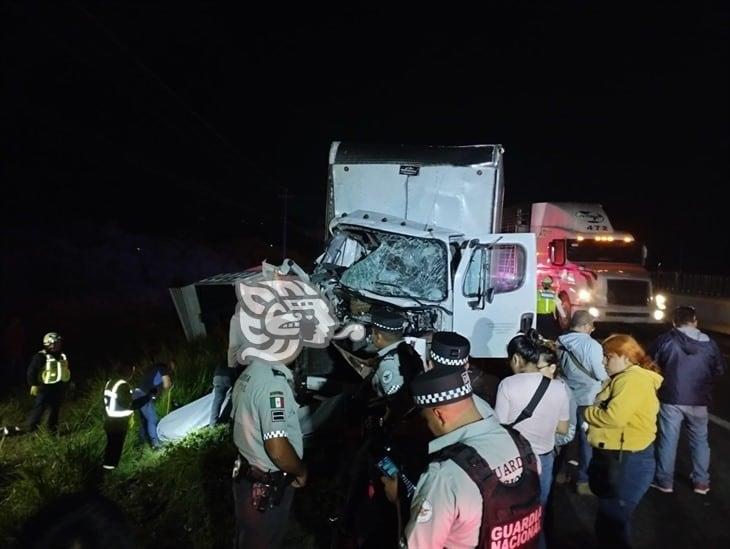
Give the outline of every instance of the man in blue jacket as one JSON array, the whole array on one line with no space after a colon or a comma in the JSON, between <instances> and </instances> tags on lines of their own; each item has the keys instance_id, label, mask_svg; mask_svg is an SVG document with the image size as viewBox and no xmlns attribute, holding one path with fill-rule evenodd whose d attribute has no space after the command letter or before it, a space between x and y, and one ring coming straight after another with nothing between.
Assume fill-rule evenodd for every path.
<instances>
[{"instance_id":1,"label":"man in blue jacket","mask_svg":"<svg viewBox=\"0 0 730 549\"><path fill-rule=\"evenodd\" d=\"M673 314L673 329L659 337L648 350L650 354L662 370L664 381L659 391L659 398L661 405L659 417L659 435L657 441L657 467L653 487L665 493L672 493L676 452L682 423L686 421L692 457L693 469L691 476L695 493L706 495L710 489L709 465L710 459L710 450L708 442L708 410L714 380L724 372L726 365L724 358L717 344L699 330L695 310L691 307L677 307Z\"/></svg>"}]
</instances>

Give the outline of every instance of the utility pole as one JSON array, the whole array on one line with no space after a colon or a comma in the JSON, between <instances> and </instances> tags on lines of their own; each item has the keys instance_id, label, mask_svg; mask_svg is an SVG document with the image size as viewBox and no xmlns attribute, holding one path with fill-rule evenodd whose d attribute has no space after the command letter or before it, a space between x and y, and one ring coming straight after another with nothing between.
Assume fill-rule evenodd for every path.
<instances>
[{"instance_id":1,"label":"utility pole","mask_svg":"<svg viewBox=\"0 0 730 549\"><path fill-rule=\"evenodd\" d=\"M288 199L294 197L294 195L288 193L288 187L284 187L282 192L277 196L283 200L282 209L283 213L282 224L282 261L287 257L287 243L288 203Z\"/></svg>"}]
</instances>

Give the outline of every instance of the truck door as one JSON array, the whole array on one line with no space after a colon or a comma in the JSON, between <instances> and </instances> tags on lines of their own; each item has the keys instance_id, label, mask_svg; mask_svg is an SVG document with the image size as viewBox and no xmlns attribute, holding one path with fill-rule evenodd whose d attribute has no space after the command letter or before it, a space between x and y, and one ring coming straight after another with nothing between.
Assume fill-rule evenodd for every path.
<instances>
[{"instance_id":1,"label":"truck door","mask_svg":"<svg viewBox=\"0 0 730 549\"><path fill-rule=\"evenodd\" d=\"M454 302L453 329L471 340L471 356L482 358L492 358L507 357L506 344L522 329L533 327L536 305L536 268L535 235L531 233L504 234L487 234L477 240L473 238L463 251L463 256L454 278L453 293Z\"/></svg>"}]
</instances>

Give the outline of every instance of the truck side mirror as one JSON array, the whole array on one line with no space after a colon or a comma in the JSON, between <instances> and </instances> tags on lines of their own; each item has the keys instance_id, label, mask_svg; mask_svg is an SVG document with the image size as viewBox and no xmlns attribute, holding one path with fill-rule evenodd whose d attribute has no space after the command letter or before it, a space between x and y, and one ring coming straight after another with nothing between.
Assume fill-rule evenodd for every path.
<instances>
[{"instance_id":1,"label":"truck side mirror","mask_svg":"<svg viewBox=\"0 0 730 549\"><path fill-rule=\"evenodd\" d=\"M486 294L486 301L490 304L493 302L496 291L495 293L495 287L491 287L487 289Z\"/></svg>"},{"instance_id":2,"label":"truck side mirror","mask_svg":"<svg viewBox=\"0 0 730 549\"><path fill-rule=\"evenodd\" d=\"M642 260L641 262L642 266L645 266L648 255L648 251L646 245L642 245Z\"/></svg>"},{"instance_id":3,"label":"truck side mirror","mask_svg":"<svg viewBox=\"0 0 730 549\"><path fill-rule=\"evenodd\" d=\"M566 242L565 240L554 240L549 243L549 259L551 264L557 266L561 266L565 264L566 258L566 252L565 248Z\"/></svg>"}]
</instances>

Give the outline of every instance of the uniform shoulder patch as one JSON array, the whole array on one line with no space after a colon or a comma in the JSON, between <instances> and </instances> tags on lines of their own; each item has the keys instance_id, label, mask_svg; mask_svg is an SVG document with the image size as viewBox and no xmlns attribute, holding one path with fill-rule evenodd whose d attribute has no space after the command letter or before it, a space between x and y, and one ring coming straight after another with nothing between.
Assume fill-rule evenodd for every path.
<instances>
[{"instance_id":1,"label":"uniform shoulder patch","mask_svg":"<svg viewBox=\"0 0 730 549\"><path fill-rule=\"evenodd\" d=\"M421 503L417 516L416 521L418 523L425 523L430 521L432 517L433 513L433 507L431 503L428 499L424 499Z\"/></svg>"},{"instance_id":2,"label":"uniform shoulder patch","mask_svg":"<svg viewBox=\"0 0 730 549\"><path fill-rule=\"evenodd\" d=\"M286 375L282 372L278 370L272 368L273 375L277 377L281 377L286 378Z\"/></svg>"}]
</instances>

